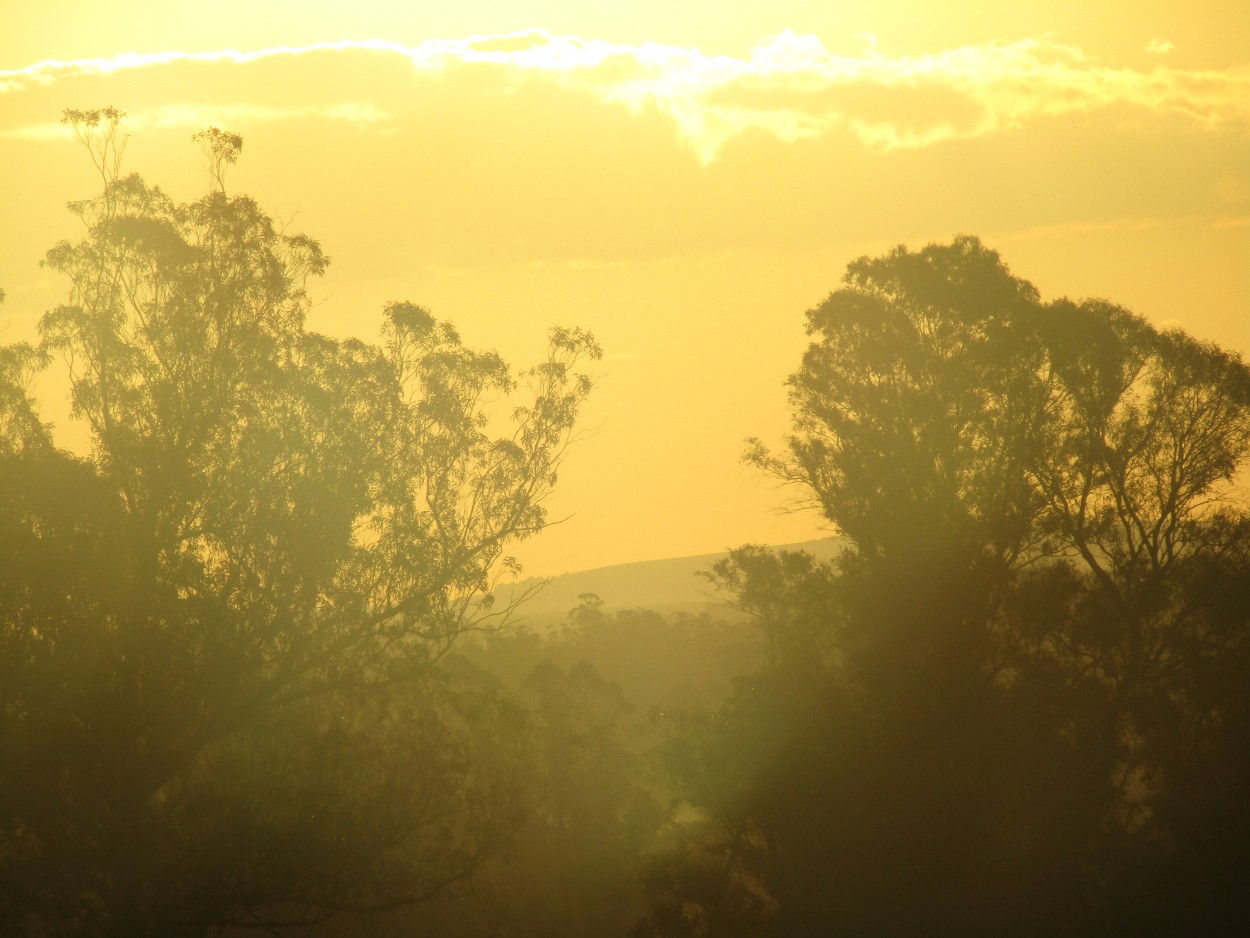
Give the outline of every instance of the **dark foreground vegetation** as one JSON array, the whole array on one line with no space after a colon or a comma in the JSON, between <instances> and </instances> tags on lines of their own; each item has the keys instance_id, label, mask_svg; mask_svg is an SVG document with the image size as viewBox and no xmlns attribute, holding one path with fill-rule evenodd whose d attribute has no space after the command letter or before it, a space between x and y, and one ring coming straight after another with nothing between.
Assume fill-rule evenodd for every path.
<instances>
[{"instance_id":1,"label":"dark foreground vegetation","mask_svg":"<svg viewBox=\"0 0 1250 938\"><path fill-rule=\"evenodd\" d=\"M577 368L599 351L580 331L554 330L550 359L516 377L495 355L465 349L452 329L409 303L387 308L380 344L332 340L306 330L304 282L327 266L316 241L283 232L247 198L226 195L223 177L241 142L216 130L199 136L210 162L210 193L185 205L121 170L116 111L67 114L102 174L102 194L70 206L85 226L81 240L52 248L47 264L69 280L69 299L42 320L42 344L0 346L0 935L161 936L224 934L547 936L1063 935L1250 934L1250 513L1236 477L1250 455L1250 372L1238 357L1101 301L1046 303L974 237L852 263L839 290L807 314L811 346L790 382L794 430L779 454L752 442L747 459L780 479L845 537L835 560L743 547L709 573L731 603L722 619L608 611L591 595L548 635L516 628L490 598L509 545L544 528L544 506L591 383ZM58 450L29 393L35 376L55 358L68 366L74 416L91 429L88 456ZM524 389L506 431L484 406Z\"/></svg>"}]
</instances>

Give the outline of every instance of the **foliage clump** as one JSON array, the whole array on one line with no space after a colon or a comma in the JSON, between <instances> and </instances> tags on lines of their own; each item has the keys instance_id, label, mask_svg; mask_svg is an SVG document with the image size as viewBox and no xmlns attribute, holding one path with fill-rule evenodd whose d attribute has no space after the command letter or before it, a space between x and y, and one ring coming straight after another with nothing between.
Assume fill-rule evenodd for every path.
<instances>
[{"instance_id":1,"label":"foliage clump","mask_svg":"<svg viewBox=\"0 0 1250 938\"><path fill-rule=\"evenodd\" d=\"M513 710L483 690L457 686L437 665L460 634L505 622L512 610L492 608L490 591L499 572L517 568L506 549L547 525L546 503L592 382L580 367L601 354L592 337L578 330L553 330L548 360L520 374L526 396L494 436L487 408L520 383L497 354L469 349L451 327L409 303L388 306L381 343L332 339L307 329L308 286L330 263L317 240L283 231L252 199L226 192L223 175L241 152L241 138L214 128L196 136L209 160L210 192L185 204L122 168L121 112L105 109L64 115L101 175L101 193L70 205L84 233L49 250L46 264L69 282L67 300L41 319L41 345L0 348L0 883L0 930L140 936L202 933L206 927L312 924L343 910L383 909L430 899L461 880L508 841L534 794L508 782L525 740ZM82 458L58 449L29 392L31 376L55 358L68 368L73 417L90 429L90 453Z\"/></svg>"},{"instance_id":2,"label":"foliage clump","mask_svg":"<svg viewBox=\"0 0 1250 938\"><path fill-rule=\"evenodd\" d=\"M659 935L1233 933L1250 926L1250 904L1233 869L1245 869L1250 832L1250 766L1244 757L1250 732L1250 511L1236 482L1250 455L1250 370L1238 356L1099 300L1046 302L975 237L853 261L840 287L807 314L811 345L789 381L794 428L781 454L751 440L747 460L794 487L846 540L834 562L744 547L716 566L713 576L759 624L771 652L764 666L741 682L714 719L697 719L673 739L672 765L714 822L650 880L655 910L637 934Z\"/></svg>"}]
</instances>

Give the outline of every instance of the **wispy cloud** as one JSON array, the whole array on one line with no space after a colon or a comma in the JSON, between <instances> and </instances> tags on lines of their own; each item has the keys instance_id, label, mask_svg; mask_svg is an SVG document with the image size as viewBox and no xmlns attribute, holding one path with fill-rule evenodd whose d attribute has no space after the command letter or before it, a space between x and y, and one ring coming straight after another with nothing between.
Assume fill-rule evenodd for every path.
<instances>
[{"instance_id":1,"label":"wispy cloud","mask_svg":"<svg viewBox=\"0 0 1250 938\"><path fill-rule=\"evenodd\" d=\"M673 119L686 143L704 163L714 160L728 141L748 131L761 130L789 143L841 130L852 134L868 147L885 150L926 147L946 140L977 137L1021 127L1033 121L1121 106L1143 115L1178 115L1207 131L1250 125L1250 66L1204 71L1155 66L1147 70L1111 66L1075 47L1044 39L990 42L920 55L890 55L874 42L858 54L833 53L816 37L786 31L759 44L745 57L705 54L696 49L652 43L630 45L533 31L509 35L430 40L414 47L383 40L346 41L248 51L162 52L70 61L48 60L0 74L0 93L12 94L80 75L103 74L189 62L241 65L265 59L337 52L360 52L405 58L418 75L479 64L535 75L638 111L655 109ZM231 107L255 120L317 116L334 121L381 122L385 111L365 102L292 110L243 105L171 105L168 114L139 115L160 125L190 120L196 108L227 120ZM49 133L50 129L16 128L5 131L10 137ZM1165 40L1152 40L1148 50L1162 55L1172 47Z\"/></svg>"}]
</instances>

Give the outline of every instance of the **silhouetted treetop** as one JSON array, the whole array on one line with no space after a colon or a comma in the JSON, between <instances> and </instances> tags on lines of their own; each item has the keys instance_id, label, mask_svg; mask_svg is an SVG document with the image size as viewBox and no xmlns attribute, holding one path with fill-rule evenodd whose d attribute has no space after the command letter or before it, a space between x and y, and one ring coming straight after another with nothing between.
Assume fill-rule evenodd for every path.
<instances>
[{"instance_id":1,"label":"silhouetted treetop","mask_svg":"<svg viewBox=\"0 0 1250 938\"><path fill-rule=\"evenodd\" d=\"M592 382L581 367L601 354L593 338L580 330L552 329L547 360L515 374L496 353L467 348L452 327L411 303L393 303L384 311L381 343L333 339L307 330L308 286L330 263L316 240L281 229L252 199L225 191L224 169L240 155L241 139L216 128L195 136L209 157L210 192L186 204L121 168L120 111L66 112L101 175L102 192L69 206L85 230L49 250L46 264L69 282L66 301L42 317L42 345L0 347L0 472L9 488L0 515L6 553L65 559L42 570L12 564L0 582L0 658L18 665L0 689L7 757L0 759L0 876L34 883L0 913L35 930L90 918L90 934L165 935L217 925L314 922L337 910L381 908L429 898L499 849L525 810L504 781L518 745L500 742L493 761L474 758L475 742L495 739L507 714L486 704L468 708L433 667L462 632L507 621L510 608L492 608L491 587L500 574L517 568L506 549L547 526L546 504ZM55 449L29 392L31 376L55 358L68 368L73 416L90 428L91 453L83 460ZM509 412L491 420L490 405L510 398ZM97 508L72 518L89 491ZM29 864L12 844L34 844Z\"/></svg>"},{"instance_id":2,"label":"silhouetted treetop","mask_svg":"<svg viewBox=\"0 0 1250 938\"><path fill-rule=\"evenodd\" d=\"M1012 276L996 254L967 236L947 246L934 245L914 254L903 248L879 259L862 258L850 265L841 288L808 313L808 332L814 337L800 368L789 380L795 425L786 456L773 456L755 440L748 458L772 473L801 487L818 509L868 557L915 550L928 538L971 551L1011 557L1026 541L1037 501L1022 477L1027 442L1040 401L1034 376L1042 355L1029 334L1029 314L1038 304L1033 285Z\"/></svg>"},{"instance_id":3,"label":"silhouetted treetop","mask_svg":"<svg viewBox=\"0 0 1250 938\"><path fill-rule=\"evenodd\" d=\"M761 895L777 902L766 917L738 922L748 934L1028 934L1245 930L1250 909L1224 858L1246 859L1250 774L1243 741L1250 704L1250 509L1237 482L1250 457L1250 370L1239 355L1175 330L1163 330L1107 300L1043 300L976 238L853 261L838 289L807 314L811 344L789 382L793 429L781 454L751 440L746 458L789 484L847 538L848 548L831 564L744 548L717 567L716 577L783 653L738 687L716 720L685 740L727 767L721 783L685 769L728 840L691 844L689 857L729 852L736 860L706 888L676 894L699 907L719 888L728 907Z\"/></svg>"},{"instance_id":4,"label":"silhouetted treetop","mask_svg":"<svg viewBox=\"0 0 1250 938\"><path fill-rule=\"evenodd\" d=\"M1041 548L1041 535L1059 532L1069 548L1102 532L1125 543L1100 543L1101 552L1140 554L1144 540L1170 553L1195 519L1218 499L1245 458L1250 441L1249 372L1239 356L1175 331L1159 331L1139 317L1104 301L1042 303L1033 285L1012 275L996 253L967 235L914 253L901 247L880 258L861 258L848 266L843 286L807 315L813 340L790 384L795 428L782 457L753 440L748 459L807 492L810 501L867 556L915 549L930 536L1008 561Z\"/></svg>"}]
</instances>

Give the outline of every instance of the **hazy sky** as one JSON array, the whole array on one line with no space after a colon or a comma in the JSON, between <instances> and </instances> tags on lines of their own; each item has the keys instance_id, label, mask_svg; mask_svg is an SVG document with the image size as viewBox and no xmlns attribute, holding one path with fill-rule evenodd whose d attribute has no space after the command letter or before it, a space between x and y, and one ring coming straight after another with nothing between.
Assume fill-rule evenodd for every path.
<instances>
[{"instance_id":1,"label":"hazy sky","mask_svg":"<svg viewBox=\"0 0 1250 938\"><path fill-rule=\"evenodd\" d=\"M129 114L128 165L185 200L203 192L202 157L188 136L212 124L244 135L243 157L226 182L323 244L333 265L314 289L312 329L375 338L385 302L408 298L455 322L469 343L496 348L517 366L539 357L550 324L591 328L608 353L586 423L597 431L571 454L552 513L570 520L517 550L528 572L540 574L814 536L816 518L775 513L786 497L738 463L744 436L779 440L786 424L784 381L804 348L803 312L835 287L849 259L965 233L977 234L1049 298L1102 296L1245 353L1250 350L1250 3L1100 2L1014 5L997 2L545 2L125 2L0 0L0 288L0 342L26 338L65 286L37 265L47 247L76 232L63 203L93 193L92 168L58 122L62 109L116 106Z\"/></svg>"}]
</instances>

